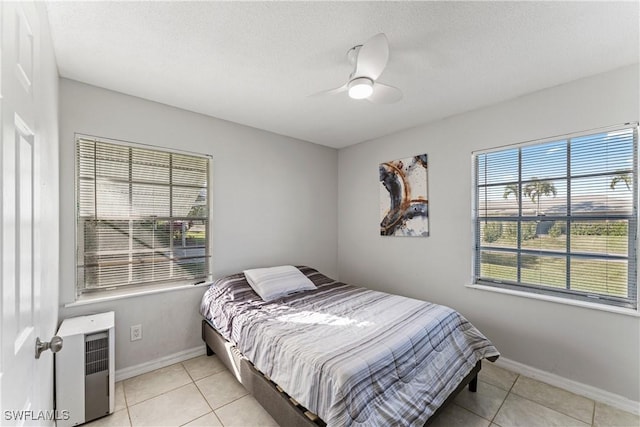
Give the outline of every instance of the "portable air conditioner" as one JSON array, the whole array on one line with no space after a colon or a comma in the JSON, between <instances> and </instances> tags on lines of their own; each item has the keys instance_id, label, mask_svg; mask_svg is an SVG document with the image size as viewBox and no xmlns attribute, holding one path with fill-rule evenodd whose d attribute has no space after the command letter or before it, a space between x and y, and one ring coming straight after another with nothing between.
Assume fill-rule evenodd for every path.
<instances>
[{"instance_id":1,"label":"portable air conditioner","mask_svg":"<svg viewBox=\"0 0 640 427\"><path fill-rule=\"evenodd\" d=\"M57 333L63 340L63 347L55 356L55 373L56 407L59 414L66 410L70 418L57 420L57 427L75 426L109 414L113 412L115 399L114 350L114 311L100 314L64 319Z\"/></svg>"}]
</instances>

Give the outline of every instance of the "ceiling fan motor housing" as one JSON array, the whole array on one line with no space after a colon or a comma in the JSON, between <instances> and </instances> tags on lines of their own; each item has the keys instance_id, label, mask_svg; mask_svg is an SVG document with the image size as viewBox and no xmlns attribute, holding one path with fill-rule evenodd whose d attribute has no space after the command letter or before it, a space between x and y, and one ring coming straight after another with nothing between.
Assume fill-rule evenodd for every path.
<instances>
[{"instance_id":1,"label":"ceiling fan motor housing","mask_svg":"<svg viewBox=\"0 0 640 427\"><path fill-rule=\"evenodd\" d=\"M373 90L373 80L369 78L365 77L358 77L349 81L348 86L348 92L350 97L354 99L363 99L368 97L372 94Z\"/></svg>"}]
</instances>

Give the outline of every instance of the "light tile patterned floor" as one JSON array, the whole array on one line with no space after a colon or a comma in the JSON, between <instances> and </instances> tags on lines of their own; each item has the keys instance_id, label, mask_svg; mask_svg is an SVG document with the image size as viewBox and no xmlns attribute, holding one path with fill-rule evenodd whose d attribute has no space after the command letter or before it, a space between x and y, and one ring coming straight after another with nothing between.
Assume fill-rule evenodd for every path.
<instances>
[{"instance_id":1,"label":"light tile patterned floor","mask_svg":"<svg viewBox=\"0 0 640 427\"><path fill-rule=\"evenodd\" d=\"M86 425L91 427L106 426L216 426L232 427L277 426L274 420L236 380L216 357L202 356L116 383L115 413ZM444 412L433 422L432 427L544 427L549 426L640 427L640 417L591 400L523 376L498 368L487 362L480 373L477 394L464 390Z\"/></svg>"}]
</instances>

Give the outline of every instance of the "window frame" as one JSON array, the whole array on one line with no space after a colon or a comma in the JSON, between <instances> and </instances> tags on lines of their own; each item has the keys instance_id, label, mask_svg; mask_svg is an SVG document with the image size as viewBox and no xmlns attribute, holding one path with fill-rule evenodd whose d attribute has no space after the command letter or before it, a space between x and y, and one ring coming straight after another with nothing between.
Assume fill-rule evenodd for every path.
<instances>
[{"instance_id":1,"label":"window frame","mask_svg":"<svg viewBox=\"0 0 640 427\"><path fill-rule=\"evenodd\" d=\"M213 273L213 258L212 254L213 242L211 227L212 212L213 206L212 199L213 155L176 149L155 145L134 142L79 133L74 133L74 236L75 250L74 292L76 304L85 301L116 299L132 295L140 295L159 292L197 285L211 281ZM194 279L184 279L176 278L138 283L126 284L87 289L80 283L81 277L80 271L83 267L79 260L84 256L84 248L85 242L80 232L81 221L80 214L80 195L79 191L80 175L78 156L78 140L84 140L116 145L123 147L155 151L174 154L206 158L208 164L207 173L207 182L206 191L208 215L206 219L206 241L204 249L205 267L206 271L202 278ZM169 214L170 221L174 217Z\"/></svg>"},{"instance_id":2,"label":"window frame","mask_svg":"<svg viewBox=\"0 0 640 427\"><path fill-rule=\"evenodd\" d=\"M626 311L637 313L640 308L640 294L638 290L638 240L640 191L639 186L639 134L638 121L628 123L521 142L472 152L472 231L473 243L472 266L472 287L491 290L558 302L573 303L579 305L593 306L612 311ZM516 248L503 251L516 254L519 267L521 254L541 255L536 250L523 249L519 224L523 221L536 221L537 216L526 216L522 214L522 185L531 180L523 180L521 158L523 148L567 140L567 161L570 161L570 141L577 138L629 129L633 131L633 161L632 214L615 217L604 215L578 215L572 216L570 210L563 215L545 216L548 220L567 221L567 226L573 222L619 219L628 220L628 251L626 257L598 255L586 256L571 254L570 247L570 232L567 228L567 249L556 254L553 250L545 251L542 255L563 256L567 259L597 259L624 258L627 262L627 287L632 286L631 297L624 298L548 286L482 278L480 272L482 251L496 249L483 246L481 240L481 222L486 220L495 221L503 221L503 217L482 216L480 212L480 182L478 161L479 155L514 149L518 149L518 178L516 183L519 187L518 215L509 218L508 220L518 224L518 236L516 240ZM565 179L568 185L573 177L569 167L565 176L550 180ZM567 207L571 202L570 191L567 191ZM499 183L505 185L511 183Z\"/></svg>"}]
</instances>

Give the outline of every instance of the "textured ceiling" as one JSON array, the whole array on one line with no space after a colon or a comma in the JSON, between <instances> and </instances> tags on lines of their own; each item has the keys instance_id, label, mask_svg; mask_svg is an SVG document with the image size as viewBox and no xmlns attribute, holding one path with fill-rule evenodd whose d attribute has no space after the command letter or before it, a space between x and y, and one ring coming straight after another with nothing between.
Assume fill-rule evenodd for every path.
<instances>
[{"instance_id":1,"label":"textured ceiling","mask_svg":"<svg viewBox=\"0 0 640 427\"><path fill-rule=\"evenodd\" d=\"M343 147L569 81L639 62L639 2L420 2L52 2L47 4L59 71L63 77L332 147ZM348 49L383 31L390 41L389 64L379 80L403 89L404 99L397 104L379 105L349 99L345 94L313 98L308 95L345 84L351 69L345 56Z\"/></svg>"}]
</instances>

